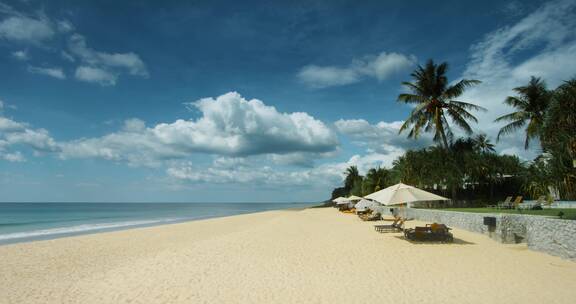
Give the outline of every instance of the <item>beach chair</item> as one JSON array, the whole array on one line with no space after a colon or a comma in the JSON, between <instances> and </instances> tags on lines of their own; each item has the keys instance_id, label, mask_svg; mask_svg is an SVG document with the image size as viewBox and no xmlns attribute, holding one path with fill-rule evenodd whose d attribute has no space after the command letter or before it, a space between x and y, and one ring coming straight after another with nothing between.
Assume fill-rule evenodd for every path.
<instances>
[{"instance_id":1,"label":"beach chair","mask_svg":"<svg viewBox=\"0 0 576 304\"><path fill-rule=\"evenodd\" d=\"M404 218L396 218L394 222L390 225L374 225L375 231L382 233L387 232L399 232L403 231L403 228L405 220Z\"/></svg>"},{"instance_id":2,"label":"beach chair","mask_svg":"<svg viewBox=\"0 0 576 304\"><path fill-rule=\"evenodd\" d=\"M449 242L453 242L453 235L449 232L450 228L443 224L435 223L429 224L423 227L417 227L409 229L404 230L404 235L407 240L416 241L432 241Z\"/></svg>"},{"instance_id":3,"label":"beach chair","mask_svg":"<svg viewBox=\"0 0 576 304\"><path fill-rule=\"evenodd\" d=\"M496 209L510 209L511 207L511 202L513 198L512 196L508 196L505 200L504 202L500 203L494 207L498 208Z\"/></svg>"},{"instance_id":4,"label":"beach chair","mask_svg":"<svg viewBox=\"0 0 576 304\"><path fill-rule=\"evenodd\" d=\"M540 196L539 196L537 200L535 202L529 203L523 203L519 205L518 206L519 209L523 209L540 210L542 209L542 205L545 204L546 204L546 196L544 195Z\"/></svg>"},{"instance_id":5,"label":"beach chair","mask_svg":"<svg viewBox=\"0 0 576 304\"><path fill-rule=\"evenodd\" d=\"M544 204L545 204L549 209L552 208L552 204L554 203L554 198L552 196L548 196L545 200Z\"/></svg>"},{"instance_id":6,"label":"beach chair","mask_svg":"<svg viewBox=\"0 0 576 304\"><path fill-rule=\"evenodd\" d=\"M523 203L523 197L521 196L517 196L513 203L512 204L512 208L514 208L519 209L521 204Z\"/></svg>"},{"instance_id":7,"label":"beach chair","mask_svg":"<svg viewBox=\"0 0 576 304\"><path fill-rule=\"evenodd\" d=\"M361 220L366 221L376 221L381 219L381 214L377 212L371 212L373 213L365 214L359 216Z\"/></svg>"},{"instance_id":8,"label":"beach chair","mask_svg":"<svg viewBox=\"0 0 576 304\"><path fill-rule=\"evenodd\" d=\"M395 216L392 224L390 225L375 225L374 227L377 232L380 228L380 227L396 225L400 220L402 218Z\"/></svg>"}]
</instances>

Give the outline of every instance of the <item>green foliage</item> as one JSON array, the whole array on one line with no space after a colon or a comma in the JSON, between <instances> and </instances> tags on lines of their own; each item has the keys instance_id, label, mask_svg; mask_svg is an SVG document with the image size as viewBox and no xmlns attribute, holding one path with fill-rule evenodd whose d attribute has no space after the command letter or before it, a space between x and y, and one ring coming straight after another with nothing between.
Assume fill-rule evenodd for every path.
<instances>
[{"instance_id":1,"label":"green foliage","mask_svg":"<svg viewBox=\"0 0 576 304\"><path fill-rule=\"evenodd\" d=\"M545 113L551 98L552 94L546 87L545 82L536 77L532 77L529 83L525 86L517 87L513 89L517 94L517 96L510 96L505 99L504 103L518 110L502 116L496 119L495 122L507 122L509 123L500 129L497 139L499 140L502 135L513 133L517 130L527 126L525 130L526 135L525 142L525 149L529 148L529 144L532 139L539 138L544 124L544 119Z\"/></svg>"},{"instance_id":2,"label":"green foliage","mask_svg":"<svg viewBox=\"0 0 576 304\"><path fill-rule=\"evenodd\" d=\"M346 187L336 187L332 192L330 200L333 200L339 197L344 197L348 196L348 191L344 188Z\"/></svg>"},{"instance_id":3,"label":"green foliage","mask_svg":"<svg viewBox=\"0 0 576 304\"><path fill-rule=\"evenodd\" d=\"M424 66L419 66L411 75L414 82L405 82L401 83L412 93L403 93L398 96L398 101L415 105L415 107L400 129L400 133L410 128L408 138L418 138L421 132L434 132L434 140L438 142L442 142L445 149L448 149L450 139L452 138L452 131L447 119L450 118L452 122L468 134L472 134L472 129L467 121L477 122L477 119L468 111L473 110L483 110L485 109L473 104L455 100L464 93L465 89L472 86L480 83L480 81L464 79L451 86L446 75L448 68L448 63L435 64L431 58Z\"/></svg>"},{"instance_id":4,"label":"green foliage","mask_svg":"<svg viewBox=\"0 0 576 304\"><path fill-rule=\"evenodd\" d=\"M469 87L480 81L464 79L451 86L446 76L448 67L446 63L436 64L430 59L425 66L419 66L411 75L414 82L402 82L411 92L398 95L398 101L415 105L413 110L400 129L400 133L409 129L408 138L418 138L421 132L434 132L434 141L442 143L441 147L431 147L407 152L395 160L391 169L381 168L370 169L364 177L360 175L356 166L347 167L344 187L334 189L332 197L353 195L364 196L401 181L429 191L448 192L453 201L461 193L473 198L483 197L492 201L497 196L520 195L529 196L534 199L542 195L550 195L549 188L558 189L561 199L576 200L576 78L569 80L553 91L548 90L544 81L534 76L527 85L514 88L516 95L506 98L505 103L517 110L497 118L495 122L508 122L500 129L497 139L525 127L525 149L533 139L540 139L544 153L527 166L514 156L495 154L494 145L484 133L471 138L461 138L454 141L448 119L469 134L473 132L467 121L478 121L469 111L485 109L475 105L456 100ZM523 193L519 193L520 183Z\"/></svg>"},{"instance_id":5,"label":"green foliage","mask_svg":"<svg viewBox=\"0 0 576 304\"><path fill-rule=\"evenodd\" d=\"M549 187L554 186L554 183L552 177L552 173L547 165L547 160L543 157L539 157L530 165L526 171L524 178L523 190L533 198L537 198L543 195L548 195L549 191Z\"/></svg>"},{"instance_id":6,"label":"green foliage","mask_svg":"<svg viewBox=\"0 0 576 304\"><path fill-rule=\"evenodd\" d=\"M559 190L561 197L572 200L576 200L576 77L564 83L555 90L546 114L542 131L542 145L547 154L546 167L550 174L549 182Z\"/></svg>"},{"instance_id":7,"label":"green foliage","mask_svg":"<svg viewBox=\"0 0 576 304\"><path fill-rule=\"evenodd\" d=\"M478 152L484 153L488 153L495 152L494 146L496 145L492 144L486 134L478 134L473 140L474 149Z\"/></svg>"},{"instance_id":8,"label":"green foliage","mask_svg":"<svg viewBox=\"0 0 576 304\"><path fill-rule=\"evenodd\" d=\"M348 193L349 192L350 192L354 185L361 178L357 167L355 166L351 166L347 168L345 172L346 176L344 183L344 187Z\"/></svg>"},{"instance_id":9,"label":"green foliage","mask_svg":"<svg viewBox=\"0 0 576 304\"><path fill-rule=\"evenodd\" d=\"M363 181L362 188L362 194L367 195L385 188L393 184L390 170L383 168L372 168L367 172L366 176Z\"/></svg>"},{"instance_id":10,"label":"green foliage","mask_svg":"<svg viewBox=\"0 0 576 304\"><path fill-rule=\"evenodd\" d=\"M437 147L432 147L414 151L408 151L394 162L394 170L398 171L403 182L425 189L442 189L451 190L450 196L454 199L457 192L466 188L478 189L482 188L489 192L484 196L492 199L494 185L503 184L506 179L518 179L522 176L525 169L517 157L505 155L501 156L491 152L480 152L474 149L474 142L470 138L456 140L452 145L448 153Z\"/></svg>"}]
</instances>

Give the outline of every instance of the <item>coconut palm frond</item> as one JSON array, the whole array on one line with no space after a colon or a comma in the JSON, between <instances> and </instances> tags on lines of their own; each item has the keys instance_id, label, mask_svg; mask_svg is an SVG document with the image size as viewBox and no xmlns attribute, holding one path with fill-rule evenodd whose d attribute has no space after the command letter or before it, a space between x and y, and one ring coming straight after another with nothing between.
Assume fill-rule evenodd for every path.
<instances>
[{"instance_id":1,"label":"coconut palm frond","mask_svg":"<svg viewBox=\"0 0 576 304\"><path fill-rule=\"evenodd\" d=\"M481 81L477 80L472 80L464 79L453 85L446 89L446 90L443 95L448 99L455 98L460 96L464 93L465 89L481 83Z\"/></svg>"},{"instance_id":2,"label":"coconut palm frond","mask_svg":"<svg viewBox=\"0 0 576 304\"><path fill-rule=\"evenodd\" d=\"M449 103L457 106L464 109L468 110L472 110L486 112L487 110L486 108L470 103L454 100L450 100L450 102Z\"/></svg>"},{"instance_id":3,"label":"coconut palm frond","mask_svg":"<svg viewBox=\"0 0 576 304\"><path fill-rule=\"evenodd\" d=\"M521 120L525 120L528 119L528 113L523 111L518 111L516 112L510 113L499 117L494 120L494 122L513 121Z\"/></svg>"},{"instance_id":4,"label":"coconut palm frond","mask_svg":"<svg viewBox=\"0 0 576 304\"><path fill-rule=\"evenodd\" d=\"M403 94L399 94L397 101L407 103L413 103L417 104L421 103L426 102L426 99L423 97L419 95L413 94L409 94L405 93Z\"/></svg>"},{"instance_id":5,"label":"coconut palm frond","mask_svg":"<svg viewBox=\"0 0 576 304\"><path fill-rule=\"evenodd\" d=\"M497 141L499 141L501 136L504 135L512 133L521 128L526 124L525 120L516 120L502 127L498 133L497 137Z\"/></svg>"}]
</instances>

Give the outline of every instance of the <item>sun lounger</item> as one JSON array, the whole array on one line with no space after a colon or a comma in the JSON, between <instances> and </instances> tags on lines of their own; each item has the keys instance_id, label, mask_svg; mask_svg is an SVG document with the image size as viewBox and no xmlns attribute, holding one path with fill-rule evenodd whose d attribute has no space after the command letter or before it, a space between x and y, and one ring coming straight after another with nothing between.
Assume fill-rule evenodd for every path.
<instances>
[{"instance_id":1,"label":"sun lounger","mask_svg":"<svg viewBox=\"0 0 576 304\"><path fill-rule=\"evenodd\" d=\"M512 207L511 202L513 198L512 196L508 196L505 200L505 201L494 206L492 206L498 209L510 209Z\"/></svg>"},{"instance_id":2,"label":"sun lounger","mask_svg":"<svg viewBox=\"0 0 576 304\"><path fill-rule=\"evenodd\" d=\"M523 197L521 196L517 196L513 203L512 202L512 207L518 209L523 202Z\"/></svg>"},{"instance_id":3,"label":"sun lounger","mask_svg":"<svg viewBox=\"0 0 576 304\"><path fill-rule=\"evenodd\" d=\"M525 202L518 205L518 209L525 209L540 210L542 209L542 205L547 203L546 200L546 196L543 195L539 197L538 198L535 202L529 202L531 203Z\"/></svg>"},{"instance_id":4,"label":"sun lounger","mask_svg":"<svg viewBox=\"0 0 576 304\"><path fill-rule=\"evenodd\" d=\"M342 213L351 214L356 214L356 210L353 208L351 209L349 209L341 211Z\"/></svg>"},{"instance_id":5,"label":"sun lounger","mask_svg":"<svg viewBox=\"0 0 576 304\"><path fill-rule=\"evenodd\" d=\"M405 220L405 219L398 218L390 225L374 225L375 231L382 233L387 232L399 232L403 231L403 227Z\"/></svg>"},{"instance_id":6,"label":"sun lounger","mask_svg":"<svg viewBox=\"0 0 576 304\"><path fill-rule=\"evenodd\" d=\"M372 212L374 213L364 214L360 214L359 217L361 220L366 221L376 221L381 219L381 214L377 212Z\"/></svg>"},{"instance_id":7,"label":"sun lounger","mask_svg":"<svg viewBox=\"0 0 576 304\"><path fill-rule=\"evenodd\" d=\"M428 224L423 227L417 227L404 230L404 235L407 240L416 241L428 241L453 242L453 235L449 232L450 228L443 224L434 223L432 224Z\"/></svg>"}]
</instances>

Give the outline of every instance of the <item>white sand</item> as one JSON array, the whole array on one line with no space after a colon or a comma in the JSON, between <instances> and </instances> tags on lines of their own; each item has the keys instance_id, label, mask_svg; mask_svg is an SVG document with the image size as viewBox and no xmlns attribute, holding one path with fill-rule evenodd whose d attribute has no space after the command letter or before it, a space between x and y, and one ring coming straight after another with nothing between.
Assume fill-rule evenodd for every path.
<instances>
[{"instance_id":1,"label":"white sand","mask_svg":"<svg viewBox=\"0 0 576 304\"><path fill-rule=\"evenodd\" d=\"M332 209L309 209L301 211L278 211L132 230L5 246L0 247L0 303L509 303L574 303L576 296L576 263L529 250L523 245L502 245L484 236L455 229L456 242L452 244L411 244L397 234L377 234L372 227L375 223L362 222L353 215L343 215Z\"/></svg>"}]
</instances>

